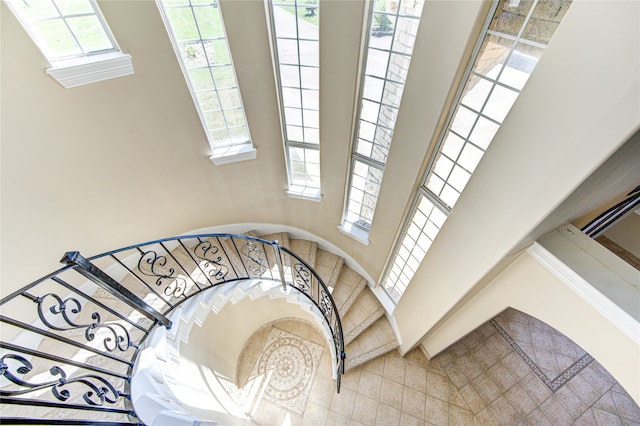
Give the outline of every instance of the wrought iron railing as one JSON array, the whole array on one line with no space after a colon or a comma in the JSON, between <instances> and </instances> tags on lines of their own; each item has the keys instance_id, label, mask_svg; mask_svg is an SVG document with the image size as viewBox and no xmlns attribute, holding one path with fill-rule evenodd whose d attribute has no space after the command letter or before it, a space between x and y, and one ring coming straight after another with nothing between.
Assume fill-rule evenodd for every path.
<instances>
[{"instance_id":1,"label":"wrought iron railing","mask_svg":"<svg viewBox=\"0 0 640 426\"><path fill-rule=\"evenodd\" d=\"M0 424L78 424L125 425L141 424L130 399L130 377L139 351L152 329L157 326L172 327L167 314L191 297L205 290L228 283L254 279L280 281L285 288L293 288L313 302L329 328L335 348L338 393L345 359L342 328L337 309L329 290L319 276L303 259L278 243L247 236L227 234L203 234L163 239L131 246L88 258L76 252L66 253L62 260L67 265L0 300L2 331L0 346Z\"/></svg>"},{"instance_id":2,"label":"wrought iron railing","mask_svg":"<svg viewBox=\"0 0 640 426\"><path fill-rule=\"evenodd\" d=\"M640 206L640 186L637 186L627 194L625 199L606 210L582 228L582 232L586 234L592 238L596 238L606 231L610 227L614 225L619 220Z\"/></svg>"}]
</instances>

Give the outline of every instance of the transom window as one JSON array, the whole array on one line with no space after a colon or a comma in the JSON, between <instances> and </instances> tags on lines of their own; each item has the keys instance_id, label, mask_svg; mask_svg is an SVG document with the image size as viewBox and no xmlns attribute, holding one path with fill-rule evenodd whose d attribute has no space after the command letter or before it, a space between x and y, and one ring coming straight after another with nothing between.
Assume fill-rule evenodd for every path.
<instances>
[{"instance_id":1,"label":"transom window","mask_svg":"<svg viewBox=\"0 0 640 426\"><path fill-rule=\"evenodd\" d=\"M46 57L50 62L118 50L117 45L101 14L96 3L90 0L7 0L10 7L19 18Z\"/></svg>"},{"instance_id":2,"label":"transom window","mask_svg":"<svg viewBox=\"0 0 640 426\"><path fill-rule=\"evenodd\" d=\"M215 164L222 164L243 159L255 158L255 151L252 146L247 122L228 45L221 12L217 0L157 0L184 74L212 149L212 159Z\"/></svg>"},{"instance_id":3,"label":"transom window","mask_svg":"<svg viewBox=\"0 0 640 426\"><path fill-rule=\"evenodd\" d=\"M365 243L372 223L384 169L387 159L409 66L424 1L420 0L376 0L371 3L368 22L368 35L366 41L366 60L361 81L357 128L354 138L350 179L345 210L341 229Z\"/></svg>"},{"instance_id":4,"label":"transom window","mask_svg":"<svg viewBox=\"0 0 640 426\"><path fill-rule=\"evenodd\" d=\"M276 69L284 142L288 168L289 188L288 192L291 196L315 199L320 199L320 171L319 152L320 146L319 121L319 0L269 0L269 5L273 39L274 61Z\"/></svg>"},{"instance_id":5,"label":"transom window","mask_svg":"<svg viewBox=\"0 0 640 426\"><path fill-rule=\"evenodd\" d=\"M383 276L382 285L391 298L397 303L410 282L449 213L453 208L498 130L530 76L561 20L571 4L571 0L546 1L542 0L503 0L494 2L492 13L486 24L467 69L463 83L459 88L446 125L438 140L438 148L430 160L429 166L414 200L410 221L404 225L403 237L394 250L393 260L388 266Z\"/></svg>"}]
</instances>

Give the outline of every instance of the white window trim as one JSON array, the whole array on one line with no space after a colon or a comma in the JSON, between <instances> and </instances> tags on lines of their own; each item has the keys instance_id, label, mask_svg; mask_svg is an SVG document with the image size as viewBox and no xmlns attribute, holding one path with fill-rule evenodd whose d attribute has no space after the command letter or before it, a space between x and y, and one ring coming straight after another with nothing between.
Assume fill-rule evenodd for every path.
<instances>
[{"instance_id":1,"label":"white window trim","mask_svg":"<svg viewBox=\"0 0 640 426\"><path fill-rule=\"evenodd\" d=\"M256 149L249 143L242 145L235 145L226 147L216 148L212 150L212 155L209 157L213 164L217 166L238 162L242 161L255 159L257 155Z\"/></svg>"},{"instance_id":2,"label":"white window trim","mask_svg":"<svg viewBox=\"0 0 640 426\"><path fill-rule=\"evenodd\" d=\"M173 47L176 58L184 77L188 89L201 122L203 130L211 151L209 158L214 165L218 166L243 161L255 159L257 155L256 150L252 143L248 121L244 107L241 91L227 37L226 29L224 29L224 38L226 45L229 50L230 64L232 68L237 88L239 93L241 108L247 124L247 129L249 133L249 139L241 142L230 145L220 146L216 147L213 139L210 133L199 102L197 100L197 93L190 78L188 70L182 59L178 42L174 37L172 27L166 11L166 7L162 4L162 0L155 0L159 12L163 21L169 39ZM221 14L222 26L224 27L224 19Z\"/></svg>"},{"instance_id":3,"label":"white window trim","mask_svg":"<svg viewBox=\"0 0 640 426\"><path fill-rule=\"evenodd\" d=\"M342 224L337 226L337 227L341 232L366 246L370 244L369 236L369 232L362 228L345 220Z\"/></svg>"},{"instance_id":4,"label":"white window trim","mask_svg":"<svg viewBox=\"0 0 640 426\"><path fill-rule=\"evenodd\" d=\"M51 67L46 69L47 73L65 88L70 88L97 82L124 76L133 74L134 70L131 55L117 51L113 51L107 53L81 57L65 60L51 62Z\"/></svg>"},{"instance_id":5,"label":"white window trim","mask_svg":"<svg viewBox=\"0 0 640 426\"><path fill-rule=\"evenodd\" d=\"M299 185L291 185L286 191L287 195L292 198L307 200L318 202L322 201L323 196L321 192L320 188L307 187L303 187Z\"/></svg>"},{"instance_id":6,"label":"white window trim","mask_svg":"<svg viewBox=\"0 0 640 426\"><path fill-rule=\"evenodd\" d=\"M319 202L322 200L321 185L317 188L310 186L297 185L293 183L292 163L289 152L289 147L296 147L320 151L320 143L316 144L307 142L289 140L287 132L287 125L285 115L285 109L283 101L282 86L280 71L280 64L278 52L274 6L274 2L279 4L279 0L270 0L265 2L266 12L267 10L269 36L272 58L272 62L275 76L278 95L278 102L283 143L287 174L288 185L285 191L288 197L298 199ZM296 29L297 38L295 39L299 44L300 40L298 30ZM298 67L300 67L300 54L298 50ZM317 14L319 10L319 4L315 4ZM293 38L287 37L281 37L287 39L294 40ZM301 84L297 89L302 90ZM301 100L301 105L300 112L303 110ZM284 64L293 66L296 64ZM300 126L304 129L308 126ZM297 7L302 7L302 5L297 5Z\"/></svg>"}]
</instances>

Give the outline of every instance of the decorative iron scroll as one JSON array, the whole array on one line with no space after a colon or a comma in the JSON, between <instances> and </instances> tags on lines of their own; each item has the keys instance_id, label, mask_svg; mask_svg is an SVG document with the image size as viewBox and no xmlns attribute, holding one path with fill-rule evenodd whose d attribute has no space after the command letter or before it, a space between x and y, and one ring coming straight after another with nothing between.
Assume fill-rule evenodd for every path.
<instances>
[{"instance_id":1,"label":"decorative iron scroll","mask_svg":"<svg viewBox=\"0 0 640 426\"><path fill-rule=\"evenodd\" d=\"M260 247L256 242L249 240L241 247L241 252L246 258L244 263L251 275L256 276L261 276L267 271L267 267L264 263L265 260L263 251Z\"/></svg>"},{"instance_id":2,"label":"decorative iron scroll","mask_svg":"<svg viewBox=\"0 0 640 426\"><path fill-rule=\"evenodd\" d=\"M330 323L331 314L332 310L332 302L331 298L325 289L321 290L321 295L319 307L322 313L326 320Z\"/></svg>"},{"instance_id":3,"label":"decorative iron scroll","mask_svg":"<svg viewBox=\"0 0 640 426\"><path fill-rule=\"evenodd\" d=\"M171 282L164 288L164 295L179 298L180 297L186 297L185 292L187 287L187 283L185 279L176 275L175 268L167 266L167 256L158 255L153 249L142 253L138 263L138 269L145 275L157 278L155 282L157 286L163 286L165 278Z\"/></svg>"},{"instance_id":4,"label":"decorative iron scroll","mask_svg":"<svg viewBox=\"0 0 640 426\"><path fill-rule=\"evenodd\" d=\"M310 279L311 275L308 269L304 265L300 263L295 263L294 268L295 272L293 286L297 288L301 291L308 294L310 293Z\"/></svg>"},{"instance_id":5,"label":"decorative iron scroll","mask_svg":"<svg viewBox=\"0 0 640 426\"><path fill-rule=\"evenodd\" d=\"M344 345L342 328L336 305L322 279L306 261L278 243L247 236L227 234L200 234L162 239L134 245L87 258L76 252L67 252L61 261L66 266L1 299L0 306L4 312L15 312L23 307L24 300L20 300L11 308L4 309L18 299L27 298L30 302L32 317L25 321L0 314L0 322L19 330L24 330L42 340L61 342L74 351L89 351L130 367L134 365L140 349L154 327L163 326L170 328L172 323L166 315L190 297L223 282L240 282L257 278L281 282L284 289L291 286L315 306L314 311L323 316L335 347L338 391L344 368ZM64 420L58 419L56 410L47 410L43 419L27 418L32 415L29 407L19 419L20 424L100 424L93 411L127 417L103 424L127 424L136 414L124 398L129 399L131 372L111 371L107 365L75 357L78 352L48 353L46 347L25 346L21 338L10 342L1 342L0 361L0 409L6 404L65 408ZM72 286L78 281L77 273L118 300L101 300L103 295ZM112 261L104 271L92 262L99 259ZM137 313L129 318L129 307L153 322L139 321ZM2 411L0 421L10 424L15 420ZM202 285L202 273L211 286ZM174 256L173 246L178 248L180 256ZM66 289L61 291L53 288L58 285ZM162 306L163 311L158 311L156 306ZM130 326L142 331L131 331Z\"/></svg>"},{"instance_id":6,"label":"decorative iron scroll","mask_svg":"<svg viewBox=\"0 0 640 426\"><path fill-rule=\"evenodd\" d=\"M224 280L229 272L229 268L225 265L221 263L223 258L218 254L220 250L218 246L213 245L212 241L205 240L196 245L193 250L194 255L199 259L206 262L202 266L204 271L209 277L219 281Z\"/></svg>"},{"instance_id":7,"label":"decorative iron scroll","mask_svg":"<svg viewBox=\"0 0 640 426\"><path fill-rule=\"evenodd\" d=\"M64 331L85 328L85 339L90 342L94 340L96 330L102 330L106 331L110 334L102 340L104 347L107 351L112 352L116 350L125 351L130 347L139 347L131 341L129 334L124 326L115 322L101 324L101 318L98 312L91 313L91 318L95 322L88 324L77 324L71 318L71 316L77 316L82 311L82 306L78 299L71 297L64 299L53 293L49 293L39 297L34 297L24 293L28 297L32 299L38 306L38 315L41 321L48 327L53 330ZM63 326L55 325L56 320L61 318L68 326Z\"/></svg>"},{"instance_id":8,"label":"decorative iron scroll","mask_svg":"<svg viewBox=\"0 0 640 426\"><path fill-rule=\"evenodd\" d=\"M69 389L63 388L73 384L81 384L89 389L81 396L86 404L92 406L101 406L106 403L113 404L117 403L120 397L124 395L115 389L105 378L92 374L84 375L72 378L68 378L64 370L58 366L52 366L49 370L50 375L59 377L53 380L40 383L32 383L19 377L30 373L33 369L33 365L27 359L20 355L16 354L6 354L0 360L0 375L23 389L16 390L0 390L0 395L5 396L14 396L21 395L43 389L50 388L55 398L61 401L67 401L72 395ZM7 362L9 360L14 360L21 365L16 368L14 373Z\"/></svg>"}]
</instances>

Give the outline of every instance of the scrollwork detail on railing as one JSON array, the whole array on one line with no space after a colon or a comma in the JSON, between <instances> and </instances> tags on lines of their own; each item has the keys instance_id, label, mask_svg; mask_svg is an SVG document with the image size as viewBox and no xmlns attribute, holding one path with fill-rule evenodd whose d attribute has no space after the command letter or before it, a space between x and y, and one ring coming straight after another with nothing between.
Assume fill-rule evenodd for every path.
<instances>
[{"instance_id":1,"label":"scrollwork detail on railing","mask_svg":"<svg viewBox=\"0 0 640 426\"><path fill-rule=\"evenodd\" d=\"M53 293L49 293L42 296L32 299L38 306L38 315L40 319L45 325L51 329L59 331L65 331L77 329L85 329L85 337L87 341L94 341L96 334L96 330L104 330L110 334L102 339L104 347L107 351L112 352L116 350L125 351L130 347L138 347L131 340L128 332L124 326L116 322L108 323L101 323L101 318L99 313L95 311L91 313L91 318L93 322L89 324L78 324L71 319L71 316L79 315L82 310L82 305L78 299L71 297L64 299ZM58 319L62 319L66 325L63 326L54 324Z\"/></svg>"},{"instance_id":2,"label":"scrollwork detail on railing","mask_svg":"<svg viewBox=\"0 0 640 426\"><path fill-rule=\"evenodd\" d=\"M52 366L49 370L49 374L54 377L58 376L58 378L53 380L40 383L32 383L19 377L30 373L33 369L33 364L21 355L13 354L6 354L0 360L0 375L23 389L15 390L0 390L0 395L7 396L15 396L24 394L42 389L50 388L55 398L61 401L66 401L72 396L70 390L63 388L75 383L81 384L89 388L82 396L86 404L92 406L101 406L107 403L113 404L117 403L122 394L118 391L104 378L97 375L89 374L72 378L68 378L64 370L58 366ZM17 361L20 365L15 370L15 375L11 370L10 366L6 361L11 360Z\"/></svg>"},{"instance_id":3,"label":"scrollwork detail on railing","mask_svg":"<svg viewBox=\"0 0 640 426\"><path fill-rule=\"evenodd\" d=\"M311 286L311 274L308 268L301 263L296 263L294 266L295 273L294 276L293 286L305 293L309 294Z\"/></svg>"},{"instance_id":4,"label":"scrollwork detail on railing","mask_svg":"<svg viewBox=\"0 0 640 426\"><path fill-rule=\"evenodd\" d=\"M176 275L175 268L167 265L168 261L166 256L159 255L152 249L142 253L138 263L138 269L145 275L156 278L155 282L157 286L161 286L165 284L164 280L171 280L164 289L164 295L172 297L186 297L185 293L187 286L186 279Z\"/></svg>"},{"instance_id":5,"label":"scrollwork detail on railing","mask_svg":"<svg viewBox=\"0 0 640 426\"><path fill-rule=\"evenodd\" d=\"M267 267L264 263L265 260L264 253L260 246L253 241L247 241L242 247L240 251L245 258L244 263L249 273L253 276L261 276L267 271Z\"/></svg>"},{"instance_id":6,"label":"scrollwork detail on railing","mask_svg":"<svg viewBox=\"0 0 640 426\"><path fill-rule=\"evenodd\" d=\"M204 271L208 276L217 280L224 280L229 272L229 268L221 262L223 258L217 253L220 251L219 247L215 245L210 241L205 240L196 245L193 250L194 255L199 259L205 262L202 266Z\"/></svg>"},{"instance_id":7,"label":"scrollwork detail on railing","mask_svg":"<svg viewBox=\"0 0 640 426\"><path fill-rule=\"evenodd\" d=\"M323 315L329 324L331 323L330 318L331 318L332 306L331 298L327 292L323 289L322 289L319 303L319 307Z\"/></svg>"}]
</instances>

